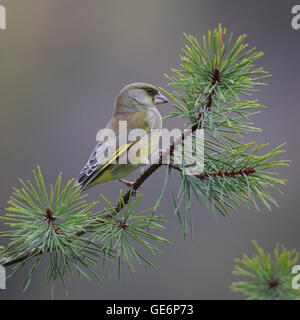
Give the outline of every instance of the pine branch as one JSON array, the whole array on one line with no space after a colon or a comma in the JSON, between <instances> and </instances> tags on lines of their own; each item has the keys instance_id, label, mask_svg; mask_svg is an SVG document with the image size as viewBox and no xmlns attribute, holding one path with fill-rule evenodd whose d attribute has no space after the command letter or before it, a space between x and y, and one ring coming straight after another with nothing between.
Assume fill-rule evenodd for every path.
<instances>
[{"instance_id":1,"label":"pine branch","mask_svg":"<svg viewBox=\"0 0 300 320\"><path fill-rule=\"evenodd\" d=\"M93 268L100 257L104 262L116 257L120 267L121 257L133 272L133 261L144 262L153 266L147 258L141 255L131 242L141 245L153 254L160 249L153 243L169 243L166 239L155 235L152 231L162 230L162 216L155 215L167 185L170 169L181 172L181 184L177 197L172 190L175 211L182 225L185 235L192 226L192 196L200 202L204 201L213 214L219 213L226 217L230 215L229 210L241 206L258 208L257 198L270 210L270 204L277 205L276 199L269 193L268 189L280 191L274 184L284 184L285 180L275 178L270 170L276 166L287 166L289 162L276 159L284 153L280 146L269 152L261 154L268 144L257 146L253 142L243 143L240 138L248 132L261 132L249 120L251 116L258 113L263 107L257 101L247 99L258 86L265 85L259 80L269 76L262 68L254 68L254 64L263 54L252 49L245 52L247 45L243 43L245 36L239 37L234 45L230 46L232 35L226 40L226 29L219 27L212 34L209 30L208 37L204 36L202 46L194 36L185 35L189 44L183 49L184 55L181 59L180 69L172 69L173 76L167 76L175 91L171 93L161 89L173 102L174 111L168 117L177 117L186 120L186 128L155 161L149 165L134 182L132 189L120 195L118 203L112 205L108 199L104 198L107 206L100 212L91 212L97 203L86 204L79 190L75 190L71 180L61 191L61 175L48 194L39 167L37 176L34 172L37 188L33 187L29 180L26 185L22 180L22 190L16 189L9 202L8 211L12 212L1 218L7 221L12 230L0 233L0 236L12 239L9 246L0 251L0 264L7 266L14 265L15 272L32 259L33 264L25 279L24 287L27 288L34 272L46 254L50 259L50 265L45 275L49 282L59 278L64 282L65 277L75 269L79 275L89 278L81 266L93 273ZM135 213L142 200L142 194L135 201L132 196L157 170L167 166L165 183L153 208L149 209L153 214ZM205 129L204 168L203 172L193 175L188 175L187 160L184 153L182 163L177 162L177 151L182 152L182 145L191 137L194 149L199 148L199 141L196 133L198 129ZM269 282L270 286L276 286L275 282ZM183 216L179 213L183 206Z\"/></svg>"},{"instance_id":2,"label":"pine branch","mask_svg":"<svg viewBox=\"0 0 300 320\"><path fill-rule=\"evenodd\" d=\"M5 258L1 260L0 259L0 264L5 267L20 263L27 260L29 258L41 253L41 248L36 248L36 249L12 259L13 258ZM142 174L140 176L134 183L132 189L134 190L138 190L147 179L162 165L159 162L158 164L154 164L152 165ZM132 190L129 190L128 190L118 203L115 206L115 212L119 212L122 202L124 205L128 204L132 194ZM90 227L94 227L94 223L89 225L85 226L85 228L75 233L74 235L80 237L84 235L88 232L89 228ZM111 219L111 216L104 216L103 219ZM49 220L48 217L47 220Z\"/></svg>"},{"instance_id":3,"label":"pine branch","mask_svg":"<svg viewBox=\"0 0 300 320\"><path fill-rule=\"evenodd\" d=\"M160 216L150 217L134 214L143 197L141 194L133 201L131 189L124 196L120 194L119 204L114 208L106 198L103 198L110 207L102 212L96 213L83 219L80 224L74 220L74 227L70 219L78 220L77 218L89 214L89 210L94 207L97 203L85 204L82 200L85 196L81 195L79 189L75 190L71 179L64 190L60 193L61 175L59 175L55 188L51 188L51 194L49 198L39 166L37 176L34 170L38 191L33 186L28 180L29 187L22 181L23 187L22 191L15 189L15 193L22 201L12 198L9 202L12 206L7 210L17 212L0 218L9 221L10 227L17 227L21 230L17 234L13 232L1 232L0 237L10 237L14 240L5 250L1 250L0 264L5 267L17 265L17 270L30 260L35 258L34 269L36 269L45 254L55 255L66 252L68 245L74 245L81 238L88 247L97 246L97 254L103 254L104 261L109 260L115 248L101 242L105 228L114 229L118 232L122 230L126 233L130 232L130 236L136 241L141 244L152 253L159 250L156 246L150 245L141 237L145 237L159 243L169 243L168 240L150 233L149 230L161 230L165 229L158 223L167 222ZM153 267L152 263L131 247L125 246L137 258L138 262L144 261ZM64 237L68 240L55 248L47 243L54 238ZM28 240L26 231L29 225L37 242L32 246ZM61 219L63 215L67 215L66 225L70 227L67 235L64 224L56 224L56 219ZM125 252L126 261L131 271L135 269L128 257L128 253ZM31 273L29 273L26 280L27 284L23 287L25 291L31 279ZM19 248L13 251L11 248L19 242L23 242ZM91 240L82 236L89 234L93 236ZM125 211L125 218L121 216L121 211ZM141 177L137 184L142 182L145 177ZM77 205L73 205L74 212L71 205L81 200ZM54 206L56 209L51 209L46 205ZM77 252L77 258L81 260L79 252ZM87 252L93 253L90 247ZM46 207L44 215L42 207ZM32 202L32 195L36 203ZM63 281L62 274L58 273ZM111 233L112 240L115 235ZM121 255L118 250L118 257ZM90 268L86 263L85 267ZM127 221L132 222L127 225ZM78 231L74 232L75 227ZM57 199L55 205L55 196ZM67 259L67 255L63 259Z\"/></svg>"},{"instance_id":4,"label":"pine branch","mask_svg":"<svg viewBox=\"0 0 300 320\"><path fill-rule=\"evenodd\" d=\"M231 178L238 176L250 176L250 175L255 173L257 169L253 168L249 167L250 168L246 168L240 169L238 170L234 169L230 171L222 170L216 171L212 171L209 173L201 173L197 175L194 176L198 178L202 181L206 180L213 176L213 177L218 178L230 177ZM182 172L182 169L173 163L170 163L169 166L173 169Z\"/></svg>"},{"instance_id":5,"label":"pine branch","mask_svg":"<svg viewBox=\"0 0 300 320\"><path fill-rule=\"evenodd\" d=\"M228 63L226 63L220 68L225 49L224 48L226 30L219 29L220 41L220 45L218 49L218 59L212 62L205 64L213 70L207 72L207 78L209 81L209 86L203 90L203 96L204 98L202 106L195 101L192 105L183 96L179 96L187 106L193 106L193 112L187 114L188 117L191 116L191 124L189 129L185 129L182 133L169 147L164 153L160 155L158 162L150 165L136 180L133 184L133 189L134 191L138 190L147 179L156 171L166 163L166 159L173 157L176 146L181 145L186 137L191 135L198 129L202 128L208 120L208 116L212 117L215 110L212 108L215 103L219 91L218 87L224 85L226 82L226 75L222 74L222 71L226 69L230 69ZM230 170L225 169L213 170L194 176L202 182L208 180L212 177L219 178L233 178L238 176L238 175L246 177L252 175L257 170L253 167L246 166L238 169L234 168ZM130 189L115 206L117 212L120 208L121 201L124 205L128 204L132 192ZM26 260L30 254L26 255L2 264L6 266ZM187 72L191 74L191 67L195 67L196 63L194 59L194 65L192 65L188 58L181 58L187 65ZM186 36L194 49L200 50L197 46L196 40L190 36ZM89 231L89 226L86 227L74 234L79 237L84 235ZM238 51L238 45L241 45L242 38L240 37L231 54L234 57L235 52ZM184 168L180 168L174 165L171 160L170 165L171 168L184 172ZM178 102L175 96L164 90L167 95L176 102ZM191 49L187 48L187 52L191 59ZM178 83L172 79L171 85ZM180 72L176 69L175 73L180 76ZM181 116L186 113L182 113L181 115L177 114L177 116ZM183 80L188 79L184 75ZM225 47L228 48L228 43Z\"/></svg>"}]
</instances>

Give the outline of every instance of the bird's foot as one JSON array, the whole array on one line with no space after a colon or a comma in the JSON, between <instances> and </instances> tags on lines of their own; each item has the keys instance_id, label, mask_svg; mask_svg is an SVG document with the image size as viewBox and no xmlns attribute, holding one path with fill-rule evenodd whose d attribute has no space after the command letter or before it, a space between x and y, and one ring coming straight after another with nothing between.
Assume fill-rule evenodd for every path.
<instances>
[{"instance_id":1,"label":"bird's foot","mask_svg":"<svg viewBox=\"0 0 300 320\"><path fill-rule=\"evenodd\" d=\"M124 183L127 187L132 188L133 188L134 184L134 182L131 182L127 180L123 179L119 179L120 182Z\"/></svg>"},{"instance_id":2,"label":"bird's foot","mask_svg":"<svg viewBox=\"0 0 300 320\"><path fill-rule=\"evenodd\" d=\"M162 163L163 161L163 156L165 155L166 151L165 149L159 149L158 151L159 159L159 163Z\"/></svg>"},{"instance_id":3,"label":"bird's foot","mask_svg":"<svg viewBox=\"0 0 300 320\"><path fill-rule=\"evenodd\" d=\"M160 156L162 156L166 151L166 149L159 149L158 151Z\"/></svg>"},{"instance_id":4,"label":"bird's foot","mask_svg":"<svg viewBox=\"0 0 300 320\"><path fill-rule=\"evenodd\" d=\"M134 186L134 182L130 182L130 181L123 179L118 180L123 183L132 190L132 197L136 198L138 196L139 192L139 191L133 188Z\"/></svg>"}]
</instances>

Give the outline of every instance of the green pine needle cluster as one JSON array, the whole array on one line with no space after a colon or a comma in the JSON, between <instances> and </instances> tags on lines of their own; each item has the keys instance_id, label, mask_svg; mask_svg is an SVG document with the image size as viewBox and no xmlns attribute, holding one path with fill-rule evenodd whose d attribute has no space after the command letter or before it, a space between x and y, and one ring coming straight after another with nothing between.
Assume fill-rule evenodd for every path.
<instances>
[{"instance_id":1,"label":"green pine needle cluster","mask_svg":"<svg viewBox=\"0 0 300 320\"><path fill-rule=\"evenodd\" d=\"M82 232L93 219L91 218L92 210L97 203L86 204L84 200L85 196L80 194L79 190L74 188L74 181L70 180L63 189L61 185L62 179L60 174L54 187L51 185L50 192L47 192L43 176L39 167L34 172L35 185L28 180L26 184L21 179L22 189L15 189L8 203L10 206L6 215L0 218L5 221L7 225L11 227L10 231L1 232L0 237L9 238L10 242L4 252L7 257L4 264L8 264L12 261L17 261L25 255L25 259L13 267L14 271L10 277L29 261L33 261L22 285L23 289L26 290L34 273L45 257L49 266L45 273L46 283L53 283L58 277L64 282L66 275L75 271L81 276L91 279L83 269L87 269L97 276L93 270L99 257L103 256L103 246L84 237L78 237L75 233Z\"/></svg>"},{"instance_id":2,"label":"green pine needle cluster","mask_svg":"<svg viewBox=\"0 0 300 320\"><path fill-rule=\"evenodd\" d=\"M271 211L271 205L278 205L270 190L281 192L276 185L285 185L285 179L276 178L277 173L273 171L274 167L288 166L289 162L279 158L285 151L281 149L283 145L270 150L268 142L260 147L253 142L245 142L245 134L252 132L262 132L259 128L254 127L250 117L259 113L265 107L249 97L261 86L265 84L260 81L270 75L262 68L253 66L263 54L252 49L248 50L248 45L244 43L245 35L239 37L236 42L232 45L232 34L228 37L225 29L220 26L213 33L209 32L207 37L203 36L202 42L198 42L197 38L190 35L185 35L188 43L184 49L179 69L172 69L173 76L166 75L170 82L169 86L175 90L171 92L163 91L172 99L175 111L171 112L169 117L178 117L186 120L186 125L193 130L193 139L197 140L194 130L199 129L204 129L204 174L192 176L185 173L185 164L178 164L182 177L182 184L178 194L174 196L175 212L184 211L179 220L184 221L184 232L187 233L192 226L186 222L191 220L191 202L193 196L206 205L215 217L217 212L226 217L230 216L230 211L242 206L246 208L252 207L259 212L259 200ZM176 157L171 158L176 163ZM195 141L195 151L197 146Z\"/></svg>"},{"instance_id":3,"label":"green pine needle cluster","mask_svg":"<svg viewBox=\"0 0 300 320\"><path fill-rule=\"evenodd\" d=\"M54 188L51 184L49 193L39 167L33 171L35 184L28 180L26 184L21 180L22 189L15 189L8 203L10 206L6 215L0 218L10 227L9 231L0 232L0 237L11 240L6 248L1 248L1 264L7 266L14 263L14 269L10 277L31 260L32 263L22 285L24 291L28 288L33 275L43 260L47 261L48 267L45 273L46 284L54 285L56 279L61 279L64 285L66 277L75 273L89 280L91 279L88 272L101 281L100 272L96 267L99 261L105 262L114 260L117 254L119 263L122 256L132 270L134 270L132 260L133 255L139 262L143 261L152 266L151 262L134 248L127 237L131 238L152 253L159 250L154 244L150 244L147 239L157 243L169 243L166 239L153 234L149 231L160 231L164 229L159 223L164 222L161 216L145 216L146 211L136 214L135 212L142 199L141 195L127 206L123 203L119 213L111 206L100 213L94 210L97 202L87 204L84 199L87 195L82 195L79 189L74 187L74 179L70 180L62 189L62 177L60 173ZM120 215L124 211L124 218Z\"/></svg>"},{"instance_id":4,"label":"green pine needle cluster","mask_svg":"<svg viewBox=\"0 0 300 320\"><path fill-rule=\"evenodd\" d=\"M293 289L292 284L292 280L295 275L291 273L293 267L297 264L299 255L295 249L291 250L288 250L282 245L277 244L274 251L274 256L272 259L270 254L266 254L263 249L259 247L257 243L253 240L253 244L257 252L257 254L250 258L245 254L242 259L234 259L237 264L234 268L233 274L247 279L247 281L234 282L231 286L231 291L242 293L247 299L254 300L300 300L300 290Z\"/></svg>"},{"instance_id":5,"label":"green pine needle cluster","mask_svg":"<svg viewBox=\"0 0 300 320\"><path fill-rule=\"evenodd\" d=\"M213 33L209 31L207 38L204 34L202 43L199 43L195 36L184 34L188 43L183 50L184 56L181 56L181 60L180 69L172 69L173 76L166 75L170 82L169 85L177 90L169 96L175 101L174 107L176 111L170 113L170 117L176 117L188 119L190 125L194 125L196 120L203 125L216 133L225 131L238 133L244 130L258 130L245 122L249 116L255 114L264 107L257 103L257 100L252 100L246 99L259 87L266 84L259 81L269 76L261 67L255 68L254 63L263 56L263 52L256 52L254 48L248 50L248 44L245 44L246 35L241 35L231 47L232 38L232 34L226 39L226 30L219 25L219 29L215 29ZM197 119L198 114L201 114L201 118Z\"/></svg>"},{"instance_id":6,"label":"green pine needle cluster","mask_svg":"<svg viewBox=\"0 0 300 320\"><path fill-rule=\"evenodd\" d=\"M153 255L157 252L162 252L154 243L170 243L168 240L155 234L154 232L161 231L166 228L160 224L167 222L162 215L150 215L146 214L154 210L151 208L140 212L136 210L144 197L141 193L137 198L130 196L128 204L125 205L122 195L121 189L119 205L116 209L106 197L102 196L108 206L98 218L98 223L93 226L96 231L94 232L96 240L104 244L104 248L105 252L117 251L119 279L120 278L121 266L122 261L127 264L131 272L135 272L133 261L137 261L140 265L143 261L152 267L156 267L142 253L137 250L136 246L145 249Z\"/></svg>"}]
</instances>

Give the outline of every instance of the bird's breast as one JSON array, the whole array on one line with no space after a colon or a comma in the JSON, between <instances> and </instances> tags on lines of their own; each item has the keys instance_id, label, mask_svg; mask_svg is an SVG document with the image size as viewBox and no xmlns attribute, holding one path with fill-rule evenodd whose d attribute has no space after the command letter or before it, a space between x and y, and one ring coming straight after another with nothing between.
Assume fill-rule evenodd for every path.
<instances>
[{"instance_id":1,"label":"bird's breast","mask_svg":"<svg viewBox=\"0 0 300 320\"><path fill-rule=\"evenodd\" d=\"M156 108L151 108L151 110L147 111L146 114L147 122L149 126L149 128L154 129L161 129L162 127L162 118L159 112Z\"/></svg>"}]
</instances>

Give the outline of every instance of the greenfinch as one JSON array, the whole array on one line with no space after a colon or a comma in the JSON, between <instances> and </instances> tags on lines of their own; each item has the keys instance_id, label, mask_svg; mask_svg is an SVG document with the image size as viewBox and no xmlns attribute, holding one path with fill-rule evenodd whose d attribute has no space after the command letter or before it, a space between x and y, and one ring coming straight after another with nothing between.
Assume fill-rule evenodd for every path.
<instances>
[{"instance_id":1,"label":"greenfinch","mask_svg":"<svg viewBox=\"0 0 300 320\"><path fill-rule=\"evenodd\" d=\"M156 106L168 102L167 98L159 92L155 86L145 83L134 83L128 85L121 90L115 101L114 112L112 117L106 126L104 132L110 131L114 134L110 136L105 134L106 139L103 138L102 130L97 136L97 144L75 183L75 186L81 187L81 191L99 184L114 180L119 180L123 182L128 186L133 186L130 182L123 179L144 164L158 146L162 124L162 118ZM139 143L138 152L139 156L137 161L128 161L128 154L135 149ZM130 137L130 132L139 131L139 136L130 141L124 140L124 133ZM115 146L114 152L106 152L111 146ZM120 124L125 125L125 131L120 130ZM151 142L144 141L151 137Z\"/></svg>"}]
</instances>

